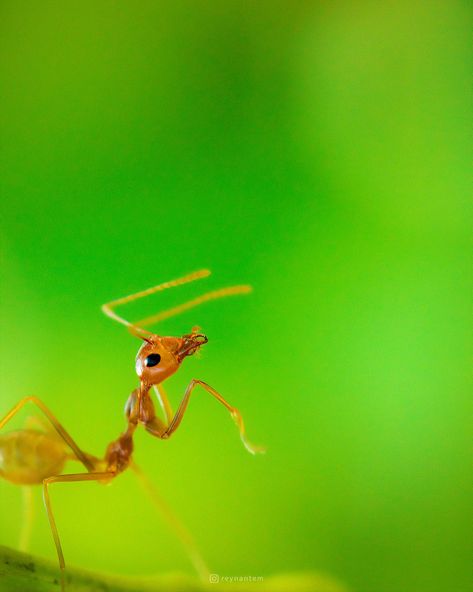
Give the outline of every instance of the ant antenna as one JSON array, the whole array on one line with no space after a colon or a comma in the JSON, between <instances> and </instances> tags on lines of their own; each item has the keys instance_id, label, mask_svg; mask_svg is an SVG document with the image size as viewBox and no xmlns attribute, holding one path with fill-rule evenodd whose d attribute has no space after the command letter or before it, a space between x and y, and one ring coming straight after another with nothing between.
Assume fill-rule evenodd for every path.
<instances>
[{"instance_id":1,"label":"ant antenna","mask_svg":"<svg viewBox=\"0 0 473 592\"><path fill-rule=\"evenodd\" d=\"M212 273L206 269L202 269L177 279L166 282L131 295L120 298L103 305L102 310L108 317L126 326L132 334L147 341L152 333L142 328L148 326L181 313L197 306L205 302L229 296L248 293L252 290L251 286L245 285L229 287L208 292L194 299L172 308L143 319L135 323L131 323L122 317L118 316L114 311L115 308L122 305L166 289L179 286L200 279L207 277Z\"/></svg>"},{"instance_id":2,"label":"ant antenna","mask_svg":"<svg viewBox=\"0 0 473 592\"><path fill-rule=\"evenodd\" d=\"M148 326L169 318L206 302L229 296L248 293L252 291L251 286L245 285L234 286L208 292L194 299L165 311L161 312L138 321L138 324L142 327Z\"/></svg>"},{"instance_id":3,"label":"ant antenna","mask_svg":"<svg viewBox=\"0 0 473 592\"><path fill-rule=\"evenodd\" d=\"M211 271L204 269L189 274L181 278L169 281L130 295L123 297L102 305L102 311L109 317L127 327L131 333L141 338L146 339L151 333L117 315L113 310L117 307L138 299L148 296L156 292L188 283L209 276Z\"/></svg>"}]
</instances>

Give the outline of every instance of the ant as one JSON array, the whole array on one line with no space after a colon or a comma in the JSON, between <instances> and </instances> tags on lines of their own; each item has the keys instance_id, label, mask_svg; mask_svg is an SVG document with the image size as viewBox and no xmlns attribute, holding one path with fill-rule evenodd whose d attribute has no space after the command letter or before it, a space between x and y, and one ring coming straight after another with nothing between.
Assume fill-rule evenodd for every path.
<instances>
[{"instance_id":1,"label":"ant","mask_svg":"<svg viewBox=\"0 0 473 592\"><path fill-rule=\"evenodd\" d=\"M141 384L130 394L125 406L126 429L119 437L108 445L103 458L96 457L82 450L45 404L35 396L28 396L19 401L0 422L0 430L29 402L35 404L50 422L45 429L39 430L31 426L0 436L0 476L16 484L27 486L38 484L43 485L43 498L57 553L61 575L61 588L65 591L65 561L51 502L49 489L53 484L86 481L96 481L105 485L129 467L133 470L185 547L194 566L202 578L208 579L209 572L189 533L160 497L149 481L133 460L133 435L140 424L154 437L165 440L171 437L181 423L192 393L199 385L226 407L237 425L243 444L250 453L264 452L263 448L252 445L246 438L243 420L239 411L231 405L212 387L203 381L192 379L175 414L172 409L162 384L165 380L178 371L184 359L196 353L209 339L195 326L191 332L180 337L161 336L147 331L146 327L211 300L250 292L252 287L245 285L235 286L209 292L185 303L134 323L129 322L116 314L115 308L163 290L178 286L209 276L209 270L200 270L186 276L110 302L102 306L102 311L110 318L126 326L130 333L144 341L136 356L135 368ZM66 460L77 460L87 469L86 473L62 474ZM163 412L164 420L157 416L150 393L153 388ZM24 545L30 528L24 524L20 547ZM32 500L29 494L24 501ZM25 514L31 516L31 510Z\"/></svg>"}]
</instances>

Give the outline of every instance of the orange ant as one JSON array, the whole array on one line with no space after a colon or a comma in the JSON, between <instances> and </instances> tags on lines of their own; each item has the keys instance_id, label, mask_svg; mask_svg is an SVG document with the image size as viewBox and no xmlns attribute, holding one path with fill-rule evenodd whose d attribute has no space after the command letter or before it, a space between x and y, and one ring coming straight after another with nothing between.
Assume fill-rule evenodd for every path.
<instances>
[{"instance_id":1,"label":"orange ant","mask_svg":"<svg viewBox=\"0 0 473 592\"><path fill-rule=\"evenodd\" d=\"M132 324L115 313L114 308L160 291L206 277L211 273L207 270L201 270L183 277L113 301L102 306L103 312L109 317L126 326L131 333L144 341L137 354L135 366L141 385L131 393L125 405L126 429L118 438L109 444L102 459L83 451L44 403L35 396L24 397L0 422L0 431L26 403L32 402L42 411L54 429L42 430L27 428L0 436L0 476L18 485L42 484L44 501L57 553L61 574L61 588L65 589L65 561L50 499L49 487L56 483L87 481L109 482L129 467L135 472L186 548L197 572L204 578L208 577L208 570L189 533L165 504L132 459L134 431L141 424L153 436L164 440L170 438L180 425L194 388L199 385L226 407L237 424L243 444L250 453L265 452L262 448L252 445L246 438L243 420L239 411L228 403L216 390L201 380L193 379L187 387L177 412L173 412L162 383L179 369L183 360L196 352L209 340L196 328L181 337L163 337L147 331L145 327L171 317L205 302L228 296L251 292L251 286L235 286L208 292L190 301ZM86 473L62 474L66 460L77 460L87 469ZM164 421L156 415L155 407L150 395L151 387L154 390L165 417ZM28 536L23 532L22 541Z\"/></svg>"}]
</instances>

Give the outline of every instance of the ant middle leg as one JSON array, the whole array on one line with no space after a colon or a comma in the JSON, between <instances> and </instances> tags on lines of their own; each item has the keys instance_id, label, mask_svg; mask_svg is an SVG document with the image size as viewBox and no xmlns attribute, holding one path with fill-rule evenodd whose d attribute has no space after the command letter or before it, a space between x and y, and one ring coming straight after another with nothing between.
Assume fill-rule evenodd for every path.
<instances>
[{"instance_id":1,"label":"ant middle leg","mask_svg":"<svg viewBox=\"0 0 473 592\"><path fill-rule=\"evenodd\" d=\"M29 402L30 402L37 406L44 414L50 422L58 434L69 447L77 458L89 472L94 471L96 459L90 455L82 451L67 431L45 404L38 398L34 396L27 396L20 400L0 421L0 430Z\"/></svg>"},{"instance_id":2,"label":"ant middle leg","mask_svg":"<svg viewBox=\"0 0 473 592\"><path fill-rule=\"evenodd\" d=\"M191 534L158 491L154 485L136 463L132 462L130 467L138 478L143 488L149 496L153 504L161 514L168 525L174 532L186 550L190 560L203 582L208 582L208 578L210 573L208 568L198 549L196 544Z\"/></svg>"}]
</instances>

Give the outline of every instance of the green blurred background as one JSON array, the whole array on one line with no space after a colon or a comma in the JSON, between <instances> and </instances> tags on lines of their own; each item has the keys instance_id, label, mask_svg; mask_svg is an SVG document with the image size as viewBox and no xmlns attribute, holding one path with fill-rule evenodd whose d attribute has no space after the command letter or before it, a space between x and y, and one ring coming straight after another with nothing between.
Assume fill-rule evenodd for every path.
<instances>
[{"instance_id":1,"label":"green blurred background","mask_svg":"<svg viewBox=\"0 0 473 592\"><path fill-rule=\"evenodd\" d=\"M133 364L138 342L100 313L101 303L205 266L214 270L211 279L131 305L122 313L134 320L212 288L246 281L255 287L254 295L209 304L162 324L161 333L182 334L198 323L211 338L200 359L190 358L168 386L175 407L192 376L206 380L243 411L251 439L269 446L265 458L247 455L226 412L203 392L196 395L178 433L166 443L138 433L135 457L192 530L215 574L264 576L279 571L311 569L334 574L358 592L458 592L472 590L471 483L471 199L471 7L469 2L236 2L204 2L1 2L0 65L2 269L1 290L1 414L25 394L37 394L52 408L83 447L99 455L124 426L123 405L137 382ZM89 484L57 487L53 494L67 561L72 564L126 574L191 569L182 550L128 472L107 488ZM16 547L21 517L21 490L1 481L0 543ZM56 557L37 488L33 552Z\"/></svg>"}]
</instances>

